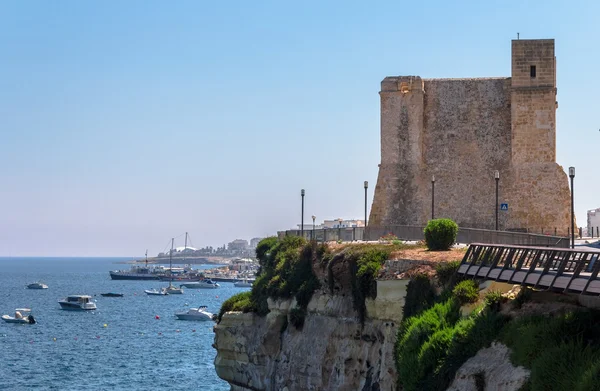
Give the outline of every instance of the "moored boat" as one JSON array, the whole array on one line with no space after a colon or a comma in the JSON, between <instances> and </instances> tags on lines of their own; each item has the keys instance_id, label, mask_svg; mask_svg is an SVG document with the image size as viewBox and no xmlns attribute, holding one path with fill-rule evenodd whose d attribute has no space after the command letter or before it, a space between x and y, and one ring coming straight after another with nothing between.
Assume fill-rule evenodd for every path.
<instances>
[{"instance_id":1,"label":"moored boat","mask_svg":"<svg viewBox=\"0 0 600 391\"><path fill-rule=\"evenodd\" d=\"M193 282L191 282L180 284L180 287L184 287L192 289L215 289L221 286L217 283L209 279L204 279L204 280Z\"/></svg>"},{"instance_id":2,"label":"moored boat","mask_svg":"<svg viewBox=\"0 0 600 391\"><path fill-rule=\"evenodd\" d=\"M102 293L101 296L106 297L123 297L124 295L120 293L114 293L111 292L107 293Z\"/></svg>"},{"instance_id":3,"label":"moored boat","mask_svg":"<svg viewBox=\"0 0 600 391\"><path fill-rule=\"evenodd\" d=\"M172 256L174 244L174 238L172 238L172 244L170 253L169 258L169 275L170 279L169 282L169 286L165 288L163 288L167 293L168 294L183 294L183 289L180 287L178 288L172 285L173 273L172 260ZM187 231L186 233L186 248L187 246Z\"/></svg>"},{"instance_id":4,"label":"moored boat","mask_svg":"<svg viewBox=\"0 0 600 391\"><path fill-rule=\"evenodd\" d=\"M144 292L148 295L153 295L162 296L167 295L169 294L166 289L167 288L163 288L160 290L154 289L148 290L144 290Z\"/></svg>"},{"instance_id":5,"label":"moored boat","mask_svg":"<svg viewBox=\"0 0 600 391\"><path fill-rule=\"evenodd\" d=\"M48 289L48 285L45 284L41 282L38 281L27 285L27 288L30 289Z\"/></svg>"},{"instance_id":6,"label":"moored boat","mask_svg":"<svg viewBox=\"0 0 600 391\"><path fill-rule=\"evenodd\" d=\"M62 309L69 310L97 310L96 304L92 301L92 297L88 295L70 295L63 299L59 300L59 303Z\"/></svg>"},{"instance_id":7,"label":"moored boat","mask_svg":"<svg viewBox=\"0 0 600 391\"><path fill-rule=\"evenodd\" d=\"M29 324L35 324L36 322L34 318L31 314L31 309L25 308L17 308L15 311L15 316L2 315L1 319L8 323Z\"/></svg>"},{"instance_id":8,"label":"moored boat","mask_svg":"<svg viewBox=\"0 0 600 391\"><path fill-rule=\"evenodd\" d=\"M213 320L214 316L211 312L206 311L207 307L205 306L201 306L197 308L191 308L184 312L178 312L174 314L178 319L183 320L206 321Z\"/></svg>"},{"instance_id":9,"label":"moored boat","mask_svg":"<svg viewBox=\"0 0 600 391\"><path fill-rule=\"evenodd\" d=\"M148 267L147 249L144 257L146 257L144 266L136 265L131 266L130 270L119 270L109 271L111 279L116 280L159 280L162 274L164 274L164 270L159 268L153 267Z\"/></svg>"}]
</instances>

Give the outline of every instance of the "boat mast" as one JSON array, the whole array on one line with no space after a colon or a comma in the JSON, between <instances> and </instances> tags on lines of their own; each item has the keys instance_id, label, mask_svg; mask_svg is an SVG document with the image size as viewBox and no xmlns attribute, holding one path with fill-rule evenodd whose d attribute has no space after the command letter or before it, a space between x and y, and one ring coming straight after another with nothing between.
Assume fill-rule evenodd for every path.
<instances>
[{"instance_id":1,"label":"boat mast","mask_svg":"<svg viewBox=\"0 0 600 391\"><path fill-rule=\"evenodd\" d=\"M187 240L188 234L186 231L185 236L185 241L183 253L183 262L185 268L185 257L187 246Z\"/></svg>"},{"instance_id":2,"label":"boat mast","mask_svg":"<svg viewBox=\"0 0 600 391\"><path fill-rule=\"evenodd\" d=\"M169 288L173 287L172 286L172 257L174 241L174 238L172 238L172 245L170 253L170 263L169 276L170 274Z\"/></svg>"}]
</instances>

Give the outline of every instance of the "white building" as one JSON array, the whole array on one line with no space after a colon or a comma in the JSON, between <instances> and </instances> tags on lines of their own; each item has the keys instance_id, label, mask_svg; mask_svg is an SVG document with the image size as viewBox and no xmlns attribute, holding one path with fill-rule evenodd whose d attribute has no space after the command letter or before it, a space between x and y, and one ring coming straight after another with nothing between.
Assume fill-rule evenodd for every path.
<instances>
[{"instance_id":1,"label":"white building","mask_svg":"<svg viewBox=\"0 0 600 391\"><path fill-rule=\"evenodd\" d=\"M588 236L597 236L598 232L597 232L600 227L600 208L596 208L598 209L587 210L587 228ZM592 229L594 230L592 235Z\"/></svg>"},{"instance_id":2,"label":"white building","mask_svg":"<svg viewBox=\"0 0 600 391\"><path fill-rule=\"evenodd\" d=\"M322 229L345 228L360 227L364 227L364 220L351 219L347 219L337 218L339 219L328 220L324 220L323 223L316 224L314 228L317 229ZM304 223L304 231L314 229L312 223ZM302 228L301 224L298 224L296 229L300 230Z\"/></svg>"}]
</instances>

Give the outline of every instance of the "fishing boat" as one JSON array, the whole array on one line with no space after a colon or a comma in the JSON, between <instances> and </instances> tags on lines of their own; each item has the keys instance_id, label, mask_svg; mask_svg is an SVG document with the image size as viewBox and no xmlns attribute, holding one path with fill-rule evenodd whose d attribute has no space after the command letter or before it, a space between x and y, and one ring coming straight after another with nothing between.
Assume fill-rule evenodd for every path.
<instances>
[{"instance_id":1,"label":"fishing boat","mask_svg":"<svg viewBox=\"0 0 600 391\"><path fill-rule=\"evenodd\" d=\"M102 293L101 296L106 297L123 297L124 295L120 293L114 293L111 292L107 293Z\"/></svg>"},{"instance_id":2,"label":"fishing boat","mask_svg":"<svg viewBox=\"0 0 600 391\"><path fill-rule=\"evenodd\" d=\"M27 288L30 289L48 289L48 285L45 284L41 282L38 281L27 285Z\"/></svg>"},{"instance_id":3,"label":"fishing boat","mask_svg":"<svg viewBox=\"0 0 600 391\"><path fill-rule=\"evenodd\" d=\"M207 307L205 306L201 306L197 308L189 308L188 311L175 313L175 315L178 319L183 320L204 321L208 321L213 320L214 316L211 312L206 311Z\"/></svg>"},{"instance_id":4,"label":"fishing boat","mask_svg":"<svg viewBox=\"0 0 600 391\"><path fill-rule=\"evenodd\" d=\"M209 279L204 279L204 280L193 282L184 283L179 286L184 287L191 289L215 289L221 286L217 283Z\"/></svg>"},{"instance_id":5,"label":"fishing boat","mask_svg":"<svg viewBox=\"0 0 600 391\"><path fill-rule=\"evenodd\" d=\"M96 304L92 301L92 297L88 295L70 295L63 299L59 300L59 303L62 309L67 310L97 310Z\"/></svg>"},{"instance_id":6,"label":"fishing boat","mask_svg":"<svg viewBox=\"0 0 600 391\"><path fill-rule=\"evenodd\" d=\"M34 318L31 314L31 309L25 308L16 308L14 317L7 315L2 315L1 319L8 323L31 324L35 324L36 322Z\"/></svg>"},{"instance_id":7,"label":"fishing boat","mask_svg":"<svg viewBox=\"0 0 600 391\"><path fill-rule=\"evenodd\" d=\"M168 293L166 288L161 288L163 289L157 290L158 289L144 290L144 292L148 295L153 295L162 296L170 294Z\"/></svg>"},{"instance_id":8,"label":"fishing boat","mask_svg":"<svg viewBox=\"0 0 600 391\"><path fill-rule=\"evenodd\" d=\"M145 266L134 265L128 270L119 270L109 271L111 279L116 280L159 280L164 273L164 269L160 268L152 267L148 267L147 249L145 255Z\"/></svg>"}]
</instances>

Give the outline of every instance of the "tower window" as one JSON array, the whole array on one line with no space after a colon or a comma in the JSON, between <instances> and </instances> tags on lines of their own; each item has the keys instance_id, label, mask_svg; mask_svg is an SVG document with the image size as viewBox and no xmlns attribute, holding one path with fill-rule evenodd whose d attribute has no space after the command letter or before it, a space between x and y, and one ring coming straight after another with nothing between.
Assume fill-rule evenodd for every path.
<instances>
[{"instance_id":1,"label":"tower window","mask_svg":"<svg viewBox=\"0 0 600 391\"><path fill-rule=\"evenodd\" d=\"M535 78L536 76L536 67L537 66L534 65L530 66L530 76L531 78Z\"/></svg>"}]
</instances>

